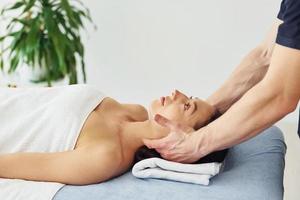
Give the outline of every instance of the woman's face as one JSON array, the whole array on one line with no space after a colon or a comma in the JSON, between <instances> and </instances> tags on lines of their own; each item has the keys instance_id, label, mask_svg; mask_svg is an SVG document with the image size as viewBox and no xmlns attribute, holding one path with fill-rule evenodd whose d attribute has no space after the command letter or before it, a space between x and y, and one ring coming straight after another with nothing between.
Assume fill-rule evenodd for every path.
<instances>
[{"instance_id":1,"label":"woman's face","mask_svg":"<svg viewBox=\"0 0 300 200\"><path fill-rule=\"evenodd\" d=\"M188 97L184 94L176 90L169 96L166 96L152 102L150 106L150 116L153 120L154 114L159 114L169 119L180 123L183 125L189 126L194 128L198 128L210 119L214 111L213 107L204 101L197 98Z\"/></svg>"}]
</instances>

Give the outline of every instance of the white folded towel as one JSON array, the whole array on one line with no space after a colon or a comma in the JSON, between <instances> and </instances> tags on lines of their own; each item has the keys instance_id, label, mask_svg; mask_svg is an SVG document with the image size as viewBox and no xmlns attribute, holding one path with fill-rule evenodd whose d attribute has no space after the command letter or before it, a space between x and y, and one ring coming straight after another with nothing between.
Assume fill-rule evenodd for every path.
<instances>
[{"instance_id":1,"label":"white folded towel","mask_svg":"<svg viewBox=\"0 0 300 200\"><path fill-rule=\"evenodd\" d=\"M219 173L222 165L222 163L212 162L214 163L192 164L185 164L169 161L159 158L149 158L138 162L134 165L132 169L132 173L135 177L140 178L151 178L171 180L176 181L190 183L205 185L208 185L211 177L212 177Z\"/></svg>"}]
</instances>

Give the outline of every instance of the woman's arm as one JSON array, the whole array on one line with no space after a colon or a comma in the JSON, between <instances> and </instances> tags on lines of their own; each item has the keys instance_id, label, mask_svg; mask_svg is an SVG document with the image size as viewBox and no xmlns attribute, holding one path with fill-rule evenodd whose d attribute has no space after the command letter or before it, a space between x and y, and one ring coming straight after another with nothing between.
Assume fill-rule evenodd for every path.
<instances>
[{"instance_id":1,"label":"woman's arm","mask_svg":"<svg viewBox=\"0 0 300 200\"><path fill-rule=\"evenodd\" d=\"M61 182L59 183L78 185L97 183L108 179L115 175L116 169L118 166L118 161L114 152L110 152L106 150L94 148L96 149L81 149L70 151L54 153L19 153L0 155L0 178L12 178L39 181Z\"/></svg>"},{"instance_id":2,"label":"woman's arm","mask_svg":"<svg viewBox=\"0 0 300 200\"><path fill-rule=\"evenodd\" d=\"M278 28L278 26L283 22L280 20L276 20L263 42L254 49L248 53L245 57L232 73L230 76L219 89L212 94L207 100L210 104L216 107L218 111L222 114L228 110L231 106L243 96L246 92L263 79L269 67L271 55L272 55Z\"/></svg>"}]
</instances>

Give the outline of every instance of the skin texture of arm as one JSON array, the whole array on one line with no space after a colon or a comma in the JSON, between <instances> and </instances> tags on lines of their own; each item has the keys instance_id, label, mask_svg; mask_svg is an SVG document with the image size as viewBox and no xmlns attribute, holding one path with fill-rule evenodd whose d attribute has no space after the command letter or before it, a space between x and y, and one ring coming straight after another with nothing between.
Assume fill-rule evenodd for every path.
<instances>
[{"instance_id":1,"label":"skin texture of arm","mask_svg":"<svg viewBox=\"0 0 300 200\"><path fill-rule=\"evenodd\" d=\"M212 94L207 100L208 103L212 105L222 114L228 110L231 106L243 96L246 92L263 79L269 67L270 61L275 43L278 27L282 22L281 20L277 19L273 24L264 41L248 53L238 66L235 69L230 76L219 89Z\"/></svg>"},{"instance_id":2,"label":"skin texture of arm","mask_svg":"<svg viewBox=\"0 0 300 200\"><path fill-rule=\"evenodd\" d=\"M226 148L242 142L256 135L261 131L275 123L289 113L296 109L300 96L300 50L293 49L276 44L273 53L269 69L264 79L250 90L222 116L218 119L202 129L194 133L197 134L202 134L198 141L198 151L199 155L205 155L210 152Z\"/></svg>"},{"instance_id":3,"label":"skin texture of arm","mask_svg":"<svg viewBox=\"0 0 300 200\"><path fill-rule=\"evenodd\" d=\"M14 178L28 180L41 181L58 182L66 184L79 185L98 183L112 177L115 173L117 159L111 160L112 153L105 152L101 149L90 150L86 149L79 149L77 150L54 153L17 153L0 155L0 178ZM110 155L105 157L104 155Z\"/></svg>"}]
</instances>

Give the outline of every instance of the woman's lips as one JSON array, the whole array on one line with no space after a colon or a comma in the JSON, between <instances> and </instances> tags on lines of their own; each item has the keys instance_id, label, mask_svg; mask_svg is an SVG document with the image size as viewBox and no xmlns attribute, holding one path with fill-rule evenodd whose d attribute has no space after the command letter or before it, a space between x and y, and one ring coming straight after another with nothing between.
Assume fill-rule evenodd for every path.
<instances>
[{"instance_id":1,"label":"woman's lips","mask_svg":"<svg viewBox=\"0 0 300 200\"><path fill-rule=\"evenodd\" d=\"M160 100L162 105L164 106L165 101L165 97L161 97Z\"/></svg>"}]
</instances>

